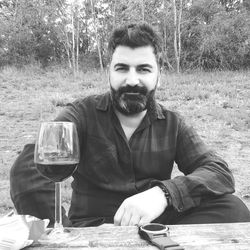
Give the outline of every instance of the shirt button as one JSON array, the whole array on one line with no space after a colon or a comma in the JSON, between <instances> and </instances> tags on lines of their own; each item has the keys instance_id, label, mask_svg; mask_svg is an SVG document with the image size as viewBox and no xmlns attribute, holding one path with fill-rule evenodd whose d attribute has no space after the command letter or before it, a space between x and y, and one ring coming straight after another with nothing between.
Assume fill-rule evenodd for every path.
<instances>
[{"instance_id":1,"label":"shirt button","mask_svg":"<svg viewBox=\"0 0 250 250\"><path fill-rule=\"evenodd\" d=\"M183 206L179 206L178 209L180 212L183 211L184 207L183 209Z\"/></svg>"}]
</instances>

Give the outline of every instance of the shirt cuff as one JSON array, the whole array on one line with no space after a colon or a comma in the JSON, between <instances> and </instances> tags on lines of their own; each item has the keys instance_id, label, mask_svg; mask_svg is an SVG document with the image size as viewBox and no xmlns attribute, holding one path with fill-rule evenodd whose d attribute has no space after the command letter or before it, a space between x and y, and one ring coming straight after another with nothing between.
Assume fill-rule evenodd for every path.
<instances>
[{"instance_id":1,"label":"shirt cuff","mask_svg":"<svg viewBox=\"0 0 250 250\"><path fill-rule=\"evenodd\" d=\"M161 184L165 185L170 195L173 208L179 212L183 212L188 209L192 207L193 207L193 202L192 200L188 202L189 204L189 205L185 207L183 203L183 198L179 190L173 181L174 180L166 180L162 181L156 180L152 180L150 183L150 187L156 186L158 183L159 185ZM185 197L190 200L191 198L189 197Z\"/></svg>"}]
</instances>

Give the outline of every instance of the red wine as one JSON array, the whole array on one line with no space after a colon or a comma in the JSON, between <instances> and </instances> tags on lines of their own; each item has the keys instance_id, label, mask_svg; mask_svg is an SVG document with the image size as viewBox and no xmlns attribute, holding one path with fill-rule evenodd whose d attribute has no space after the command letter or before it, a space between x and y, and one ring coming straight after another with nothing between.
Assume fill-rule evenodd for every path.
<instances>
[{"instance_id":1,"label":"red wine","mask_svg":"<svg viewBox=\"0 0 250 250\"><path fill-rule=\"evenodd\" d=\"M78 163L76 162L69 162L66 161L58 163L55 164L51 162L45 163L37 163L36 166L38 170L42 175L51 180L55 182L60 182L66 179L72 175L76 168Z\"/></svg>"}]
</instances>

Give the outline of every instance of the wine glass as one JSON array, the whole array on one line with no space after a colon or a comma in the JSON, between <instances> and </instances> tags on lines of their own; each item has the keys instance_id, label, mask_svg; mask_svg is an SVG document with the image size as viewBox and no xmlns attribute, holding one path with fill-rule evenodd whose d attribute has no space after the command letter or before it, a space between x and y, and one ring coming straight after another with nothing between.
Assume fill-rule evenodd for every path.
<instances>
[{"instance_id":1,"label":"wine glass","mask_svg":"<svg viewBox=\"0 0 250 250\"><path fill-rule=\"evenodd\" d=\"M79 162L80 153L79 152L79 145L77 131L73 122L42 122L40 128L35 147L34 160L36 167L41 174L55 183L55 220L54 229L42 240L47 243L66 242L75 239L76 235L69 230L64 229L62 224L61 201L61 182L71 176L76 169Z\"/></svg>"}]
</instances>

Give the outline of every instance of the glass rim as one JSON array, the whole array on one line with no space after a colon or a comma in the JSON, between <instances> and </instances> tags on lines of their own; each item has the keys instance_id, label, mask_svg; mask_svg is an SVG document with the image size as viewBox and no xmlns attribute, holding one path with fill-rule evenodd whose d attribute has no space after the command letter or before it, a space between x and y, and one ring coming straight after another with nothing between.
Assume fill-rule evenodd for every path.
<instances>
[{"instance_id":1,"label":"glass rim","mask_svg":"<svg viewBox=\"0 0 250 250\"><path fill-rule=\"evenodd\" d=\"M41 125L44 124L76 124L74 122L66 121L44 121L40 123Z\"/></svg>"}]
</instances>

